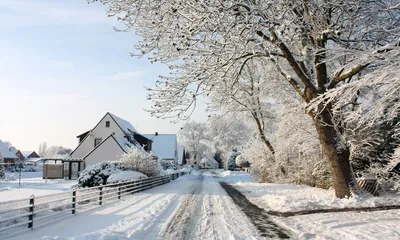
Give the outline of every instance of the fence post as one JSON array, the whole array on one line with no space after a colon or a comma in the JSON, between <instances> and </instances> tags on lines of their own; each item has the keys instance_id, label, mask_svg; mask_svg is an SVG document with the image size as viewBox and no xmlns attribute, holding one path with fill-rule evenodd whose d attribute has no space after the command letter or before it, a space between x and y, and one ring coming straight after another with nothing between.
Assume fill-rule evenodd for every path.
<instances>
[{"instance_id":1,"label":"fence post","mask_svg":"<svg viewBox=\"0 0 400 240\"><path fill-rule=\"evenodd\" d=\"M33 228L33 223L34 207L34 195L31 195L29 201L29 212L30 214L28 216L29 223L28 224L28 228L34 229Z\"/></svg>"},{"instance_id":2,"label":"fence post","mask_svg":"<svg viewBox=\"0 0 400 240\"><path fill-rule=\"evenodd\" d=\"M118 199L121 199L121 185L118 185Z\"/></svg>"},{"instance_id":3,"label":"fence post","mask_svg":"<svg viewBox=\"0 0 400 240\"><path fill-rule=\"evenodd\" d=\"M76 190L74 189L72 193L72 214L75 214L76 210Z\"/></svg>"},{"instance_id":4,"label":"fence post","mask_svg":"<svg viewBox=\"0 0 400 240\"><path fill-rule=\"evenodd\" d=\"M100 191L99 196L99 205L102 205L102 200L103 190L102 192L103 188L102 186L100 187L99 188Z\"/></svg>"}]
</instances>

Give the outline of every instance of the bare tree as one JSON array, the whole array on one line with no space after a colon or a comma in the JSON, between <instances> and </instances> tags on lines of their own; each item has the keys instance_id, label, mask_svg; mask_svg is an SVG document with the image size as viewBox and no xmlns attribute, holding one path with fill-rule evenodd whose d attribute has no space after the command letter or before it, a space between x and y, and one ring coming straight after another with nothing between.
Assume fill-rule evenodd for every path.
<instances>
[{"instance_id":1,"label":"bare tree","mask_svg":"<svg viewBox=\"0 0 400 240\"><path fill-rule=\"evenodd\" d=\"M172 71L171 76L161 77L148 96L155 102L150 112L157 117L187 119L195 105L197 96L212 91L216 82L225 81L232 84L237 81L249 59L267 58L305 103L309 103L321 94L350 82L360 74L374 66L375 57L362 57L371 53L380 58L384 51L378 50L384 45L398 41L400 31L398 2L393 0L381 0L375 1L359 0L341 1L311 0L307 1L293 0L229 0L225 1L201 0L176 0L156 1L134 0L99 0L108 6L108 16L117 16L127 27L126 31L132 29L143 38L135 47L140 51L132 55L148 55L150 61L167 63ZM330 163L336 196L341 198L351 195L350 186L352 178L349 160L350 154L349 146L340 136L343 131L340 124L334 124L332 106L321 104L307 114L314 120L319 140Z\"/></svg>"},{"instance_id":2,"label":"bare tree","mask_svg":"<svg viewBox=\"0 0 400 240\"><path fill-rule=\"evenodd\" d=\"M197 162L206 154L210 153L210 151L207 133L207 127L205 123L201 123L192 121L185 124L181 129L178 134L180 141L184 144L186 152L189 152L193 160Z\"/></svg>"}]
</instances>

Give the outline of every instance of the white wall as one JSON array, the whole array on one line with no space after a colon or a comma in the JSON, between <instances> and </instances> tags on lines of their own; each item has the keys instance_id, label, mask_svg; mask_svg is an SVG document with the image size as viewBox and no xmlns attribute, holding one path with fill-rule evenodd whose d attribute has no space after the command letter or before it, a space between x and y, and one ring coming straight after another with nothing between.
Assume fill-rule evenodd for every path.
<instances>
[{"instance_id":1,"label":"white wall","mask_svg":"<svg viewBox=\"0 0 400 240\"><path fill-rule=\"evenodd\" d=\"M97 148L89 155L84 159L86 167L92 165L93 165L102 161L112 161L119 160L119 159L124 152L115 140L111 137L110 137Z\"/></svg>"},{"instance_id":2,"label":"white wall","mask_svg":"<svg viewBox=\"0 0 400 240\"><path fill-rule=\"evenodd\" d=\"M100 138L103 140L107 138L110 134L114 132L116 137L117 136L124 136L124 134L117 124L116 123L111 117L108 113L101 121L97 126L83 141L75 151L71 155L72 158L82 158L89 152L94 148L94 142L96 138ZM106 129L106 121L110 121L110 127Z\"/></svg>"}]
</instances>

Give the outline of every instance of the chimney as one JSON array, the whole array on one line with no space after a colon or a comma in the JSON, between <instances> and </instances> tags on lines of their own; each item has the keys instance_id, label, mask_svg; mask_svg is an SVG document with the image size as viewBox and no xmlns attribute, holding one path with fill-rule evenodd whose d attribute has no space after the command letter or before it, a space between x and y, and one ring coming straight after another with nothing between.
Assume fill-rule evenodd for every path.
<instances>
[{"instance_id":1,"label":"chimney","mask_svg":"<svg viewBox=\"0 0 400 240\"><path fill-rule=\"evenodd\" d=\"M155 132L155 136L158 136L158 132Z\"/></svg>"}]
</instances>

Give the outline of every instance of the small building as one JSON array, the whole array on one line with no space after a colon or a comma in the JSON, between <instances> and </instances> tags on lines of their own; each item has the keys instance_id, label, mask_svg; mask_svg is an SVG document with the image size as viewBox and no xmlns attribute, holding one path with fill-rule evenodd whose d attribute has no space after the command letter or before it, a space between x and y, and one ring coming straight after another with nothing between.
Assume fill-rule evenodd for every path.
<instances>
[{"instance_id":1,"label":"small building","mask_svg":"<svg viewBox=\"0 0 400 240\"><path fill-rule=\"evenodd\" d=\"M4 160L4 164L8 165L11 164L15 164L16 160L18 160L18 157L11 151L9 149L5 143L0 140L0 153Z\"/></svg>"},{"instance_id":2,"label":"small building","mask_svg":"<svg viewBox=\"0 0 400 240\"><path fill-rule=\"evenodd\" d=\"M74 159L83 159L84 163L86 167L104 161L112 161L119 160L122 154L126 153L133 147L142 148L147 151L150 152L152 148L152 141L141 134L127 121L118 117L111 113L107 112L99 122L95 126L92 130L87 131L77 136L79 140L79 145L71 152L70 157Z\"/></svg>"},{"instance_id":3,"label":"small building","mask_svg":"<svg viewBox=\"0 0 400 240\"><path fill-rule=\"evenodd\" d=\"M219 168L219 164L218 163L213 157L209 156L205 155L207 156L204 156L201 160L199 165L201 168L210 169L217 169Z\"/></svg>"},{"instance_id":4,"label":"small building","mask_svg":"<svg viewBox=\"0 0 400 240\"><path fill-rule=\"evenodd\" d=\"M22 153L24 157L25 161L26 159L35 158L40 158L40 156L34 151L22 151Z\"/></svg>"},{"instance_id":5,"label":"small building","mask_svg":"<svg viewBox=\"0 0 400 240\"><path fill-rule=\"evenodd\" d=\"M152 140L152 154L162 160L174 162L176 165L178 162L178 149L177 138L176 134L160 134L156 131L155 134L144 134L145 137L151 140Z\"/></svg>"}]
</instances>

